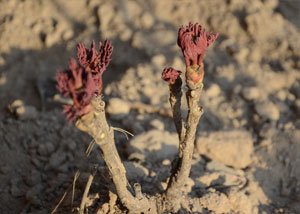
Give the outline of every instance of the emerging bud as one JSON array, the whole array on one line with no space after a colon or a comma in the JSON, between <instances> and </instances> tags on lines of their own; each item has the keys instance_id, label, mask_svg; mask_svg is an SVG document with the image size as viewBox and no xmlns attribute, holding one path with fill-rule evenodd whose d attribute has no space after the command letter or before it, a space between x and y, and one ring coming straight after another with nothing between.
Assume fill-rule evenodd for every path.
<instances>
[{"instance_id":1,"label":"emerging bud","mask_svg":"<svg viewBox=\"0 0 300 214\"><path fill-rule=\"evenodd\" d=\"M93 41L91 45L91 49L88 49L83 43L79 43L77 46L77 54L78 60L80 65L91 72L94 80L97 86L99 86L96 92L97 95L101 94L102 88L102 75L108 66L111 60L110 56L111 56L113 49L113 45L112 47L111 42L106 40L103 45L101 41L100 43L99 41L99 54L95 46L95 41Z\"/></svg>"},{"instance_id":2,"label":"emerging bud","mask_svg":"<svg viewBox=\"0 0 300 214\"><path fill-rule=\"evenodd\" d=\"M93 41L91 45L91 49L89 49L82 43L77 44L77 54L79 65L77 65L76 59L72 58L69 63L69 68L66 70L58 70L56 77L58 83L56 88L65 96L70 95L73 101L73 105L64 105L64 111L67 115L67 119L69 123L81 116L84 115L93 110L93 108L91 104L91 100L94 95L97 96L101 94L102 90L102 75L104 71L105 71L111 60L110 56L111 56L113 49L110 41L105 41L104 44L99 43L99 54L95 47L95 42Z\"/></svg>"},{"instance_id":3,"label":"emerging bud","mask_svg":"<svg viewBox=\"0 0 300 214\"><path fill-rule=\"evenodd\" d=\"M169 83L170 84L174 84L175 82L182 72L171 67L168 67L164 68L164 69L162 73L162 79Z\"/></svg>"},{"instance_id":4,"label":"emerging bud","mask_svg":"<svg viewBox=\"0 0 300 214\"><path fill-rule=\"evenodd\" d=\"M178 45L181 49L183 53L185 59L186 67L188 67L192 65L199 65L203 62L203 58L207 48L209 47L209 45L213 43L218 36L220 34L213 35L212 33L206 32L206 31L201 25L197 23L193 25L192 23L189 23L189 25L185 27L182 26L179 30L177 43Z\"/></svg>"},{"instance_id":5,"label":"emerging bud","mask_svg":"<svg viewBox=\"0 0 300 214\"><path fill-rule=\"evenodd\" d=\"M192 84L197 85L202 82L204 75L204 69L203 60L205 52L209 45L213 43L219 34L214 35L206 31L201 25L197 23L195 24L189 23L189 25L185 27L182 26L179 30L177 44L181 49L184 56L185 61L186 65L186 81Z\"/></svg>"},{"instance_id":6,"label":"emerging bud","mask_svg":"<svg viewBox=\"0 0 300 214\"><path fill-rule=\"evenodd\" d=\"M72 57L69 63L69 68L65 70L58 70L56 77L58 83L56 88L65 96L70 95L73 101L73 105L64 105L64 111L67 115L67 120L71 123L75 119L80 116L84 115L92 110L92 106L90 104L91 100L97 89L97 86L93 80L91 72L90 72L80 65L78 66L75 59Z\"/></svg>"}]
</instances>

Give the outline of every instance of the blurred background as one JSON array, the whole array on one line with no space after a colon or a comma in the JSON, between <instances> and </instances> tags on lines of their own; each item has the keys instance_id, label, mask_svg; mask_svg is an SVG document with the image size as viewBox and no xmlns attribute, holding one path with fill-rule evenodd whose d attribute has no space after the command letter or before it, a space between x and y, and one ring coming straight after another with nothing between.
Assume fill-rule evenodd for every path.
<instances>
[{"instance_id":1,"label":"blurred background","mask_svg":"<svg viewBox=\"0 0 300 214\"><path fill-rule=\"evenodd\" d=\"M298 0L138 0L0 0L0 152L0 213L49 213L72 182L74 172L81 167L90 138L67 124L61 112L62 99L55 88L55 75L57 70L67 68L69 57L76 57L76 44L83 41L88 48L93 41L111 40L114 47L111 63L104 74L104 98L108 103L108 119L110 123L140 136L140 141L128 142L122 134L115 133L120 153L130 167L133 161L149 173L140 177L154 177L162 181L168 172L152 176L150 172L161 160L150 164L136 157L130 158L138 150L147 153L147 141L151 141L151 131L155 130L156 142L166 141L167 159L172 159L177 150L175 144L168 144L169 134L174 135L175 129L167 113L162 113L159 109L169 109L168 98L168 87L160 78L163 68L169 65L184 72L185 66L181 51L177 45L177 33L180 26L198 22L211 32L219 32L220 36L207 51L204 61L205 66L204 91L201 100L205 113L200 121L196 152L202 161L197 171L201 171L196 180L203 184L202 175L212 176L206 165L215 160L222 165L238 171L239 175L247 180L247 185L237 191L245 200L245 204L231 210L235 211L247 207L248 213L300 213L300 158L300 4ZM90 204L95 210L108 200L106 196ZM107 196L106 185L97 184L100 192ZM79 191L83 190L86 181L84 175L81 182L79 178ZM96 153L90 162L102 162ZM198 187L195 181L194 188L207 188L213 183ZM226 161L222 156L222 151L228 152ZM67 201L63 206L70 207ZM250 142L244 147L244 141Z\"/></svg>"}]
</instances>

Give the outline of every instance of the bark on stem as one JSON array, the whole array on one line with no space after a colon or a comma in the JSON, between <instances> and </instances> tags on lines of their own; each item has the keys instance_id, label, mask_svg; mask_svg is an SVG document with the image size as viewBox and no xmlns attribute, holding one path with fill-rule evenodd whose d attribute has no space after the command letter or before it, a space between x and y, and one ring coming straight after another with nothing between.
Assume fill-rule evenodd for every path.
<instances>
[{"instance_id":1,"label":"bark on stem","mask_svg":"<svg viewBox=\"0 0 300 214\"><path fill-rule=\"evenodd\" d=\"M170 94L169 103L170 101L171 108L172 110L174 123L179 137L179 141L181 141L183 140L184 132L185 131L184 128L181 113L181 106L182 88L181 90L182 83L182 79L179 77L178 77L175 82L174 84L169 84Z\"/></svg>"},{"instance_id":2,"label":"bark on stem","mask_svg":"<svg viewBox=\"0 0 300 214\"><path fill-rule=\"evenodd\" d=\"M198 105L202 90L203 86L202 82L198 87L192 86L188 84L188 90L186 94L188 105L188 109L189 109L186 122L186 130L183 139L179 144L179 159L176 168L173 172L169 181L165 196L166 198L166 209L173 212L177 212L180 207L182 198L185 196L184 190L184 186L189 176L190 171L191 167L191 163L194 147L194 143L197 126L200 118L203 113L202 107Z\"/></svg>"},{"instance_id":3,"label":"bark on stem","mask_svg":"<svg viewBox=\"0 0 300 214\"><path fill-rule=\"evenodd\" d=\"M83 116L79 118L76 122L76 127L82 131L87 133L94 138L95 142L97 143L101 150L101 155L105 162L109 170L111 177L116 188L117 193L123 205L128 209L130 213L156 213L156 200L152 198L147 197L141 193L140 188L137 188L135 193L136 197L129 191L130 187L126 177L126 171L124 166L121 161L115 145L113 129L108 125L106 120L105 113L105 104L102 100L100 96L93 98L91 103L94 108L94 110Z\"/></svg>"}]
</instances>

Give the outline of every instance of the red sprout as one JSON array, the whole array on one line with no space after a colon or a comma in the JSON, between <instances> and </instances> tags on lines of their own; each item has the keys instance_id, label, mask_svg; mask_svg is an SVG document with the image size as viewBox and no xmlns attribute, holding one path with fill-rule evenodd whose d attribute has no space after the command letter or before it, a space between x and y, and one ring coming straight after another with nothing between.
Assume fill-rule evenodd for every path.
<instances>
[{"instance_id":1,"label":"red sprout","mask_svg":"<svg viewBox=\"0 0 300 214\"><path fill-rule=\"evenodd\" d=\"M113 46L112 46L110 41L106 40L103 45L101 41L100 43L99 41L99 54L95 47L95 41L93 41L91 45L91 49L88 49L83 43L79 43L77 46L77 54L78 60L80 65L88 70L92 73L93 79L98 87L97 88L96 93L97 95L101 94L102 88L102 75L108 66L111 60L111 55L113 51Z\"/></svg>"},{"instance_id":2,"label":"red sprout","mask_svg":"<svg viewBox=\"0 0 300 214\"><path fill-rule=\"evenodd\" d=\"M70 95L73 101L73 105L64 105L64 111L67 115L67 120L71 123L74 119L87 113L92 110L92 106L90 104L91 100L95 93L98 87L92 77L92 73L80 65L78 66L75 59L72 57L69 63L69 68L65 70L61 70L57 71L56 79L58 83L56 88L65 96Z\"/></svg>"},{"instance_id":3,"label":"red sprout","mask_svg":"<svg viewBox=\"0 0 300 214\"><path fill-rule=\"evenodd\" d=\"M169 83L170 84L174 84L176 80L180 75L182 72L171 67L168 67L164 68L164 69L162 73L162 79Z\"/></svg>"},{"instance_id":4,"label":"red sprout","mask_svg":"<svg viewBox=\"0 0 300 214\"><path fill-rule=\"evenodd\" d=\"M185 59L186 67L188 67L192 65L199 65L203 62L203 58L207 48L209 47L209 45L213 43L218 36L219 35L218 33L215 35L206 31L201 25L197 23L193 25L190 21L188 26L183 27L183 26L179 29L178 36L177 44L182 50Z\"/></svg>"}]
</instances>

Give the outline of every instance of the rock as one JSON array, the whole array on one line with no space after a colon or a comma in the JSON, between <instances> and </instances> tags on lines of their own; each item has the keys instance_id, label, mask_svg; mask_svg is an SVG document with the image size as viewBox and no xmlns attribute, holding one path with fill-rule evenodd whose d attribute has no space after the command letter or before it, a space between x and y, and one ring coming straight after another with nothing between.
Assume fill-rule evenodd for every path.
<instances>
[{"instance_id":1,"label":"rock","mask_svg":"<svg viewBox=\"0 0 300 214\"><path fill-rule=\"evenodd\" d=\"M154 22L154 18L153 17L149 12L145 12L140 19L141 24L143 28L147 29L153 26Z\"/></svg>"},{"instance_id":2,"label":"rock","mask_svg":"<svg viewBox=\"0 0 300 214\"><path fill-rule=\"evenodd\" d=\"M254 209L251 200L242 192L229 191L228 198L230 202L230 208L236 212L242 214L255 214L259 213Z\"/></svg>"},{"instance_id":3,"label":"rock","mask_svg":"<svg viewBox=\"0 0 300 214\"><path fill-rule=\"evenodd\" d=\"M5 83L6 85L7 80L6 76L4 74L0 74L0 86L4 85ZM1 64L1 63L0 62L0 64Z\"/></svg>"},{"instance_id":4,"label":"rock","mask_svg":"<svg viewBox=\"0 0 300 214\"><path fill-rule=\"evenodd\" d=\"M22 184L22 180L19 178L14 178L10 181L11 185L10 190L12 196L15 197L20 197L24 195L24 190L21 188Z\"/></svg>"},{"instance_id":5,"label":"rock","mask_svg":"<svg viewBox=\"0 0 300 214\"><path fill-rule=\"evenodd\" d=\"M96 214L105 214L109 213L109 203L105 203L101 206L103 207L101 207L97 210Z\"/></svg>"},{"instance_id":6,"label":"rock","mask_svg":"<svg viewBox=\"0 0 300 214\"><path fill-rule=\"evenodd\" d=\"M155 119L151 121L150 124L153 128L163 131L161 130L164 130L164 123L158 119Z\"/></svg>"},{"instance_id":7,"label":"rock","mask_svg":"<svg viewBox=\"0 0 300 214\"><path fill-rule=\"evenodd\" d=\"M32 164L39 169L43 168L42 167L42 164L37 158L33 157L31 159Z\"/></svg>"},{"instance_id":8,"label":"rock","mask_svg":"<svg viewBox=\"0 0 300 214\"><path fill-rule=\"evenodd\" d=\"M206 188L210 186L215 186L215 188L221 188L233 186L238 186L242 187L246 182L247 181L242 170L238 169L234 169L226 166L219 162L214 160L209 162L206 166L207 171L195 180L198 181L196 186L198 186L201 188Z\"/></svg>"},{"instance_id":9,"label":"rock","mask_svg":"<svg viewBox=\"0 0 300 214\"><path fill-rule=\"evenodd\" d=\"M151 62L158 68L163 69L164 66L166 62L166 59L164 55L160 54L158 55L154 55L156 56L152 57Z\"/></svg>"},{"instance_id":10,"label":"rock","mask_svg":"<svg viewBox=\"0 0 300 214\"><path fill-rule=\"evenodd\" d=\"M285 101L285 100L287 97L287 92L284 90L280 90L277 94L277 96L276 94L277 98L281 101Z\"/></svg>"},{"instance_id":11,"label":"rock","mask_svg":"<svg viewBox=\"0 0 300 214\"><path fill-rule=\"evenodd\" d=\"M207 162L206 168L208 171L215 172L223 172L231 174L239 175L240 176L244 176L244 174L243 170L239 169L234 169L223 164L217 161L216 161L213 160L208 163Z\"/></svg>"},{"instance_id":12,"label":"rock","mask_svg":"<svg viewBox=\"0 0 300 214\"><path fill-rule=\"evenodd\" d=\"M32 213L39 214L48 214L49 213L47 209L43 209L41 210L36 210Z\"/></svg>"},{"instance_id":13,"label":"rock","mask_svg":"<svg viewBox=\"0 0 300 214\"><path fill-rule=\"evenodd\" d=\"M260 91L258 87L248 87L244 88L242 92L243 96L245 99L250 101L253 100L258 100L260 97L261 92Z\"/></svg>"},{"instance_id":14,"label":"rock","mask_svg":"<svg viewBox=\"0 0 300 214\"><path fill-rule=\"evenodd\" d=\"M142 162L146 160L146 158L145 154L140 153L136 152L132 153L131 153L128 158L128 160L135 160L142 161Z\"/></svg>"},{"instance_id":15,"label":"rock","mask_svg":"<svg viewBox=\"0 0 300 214\"><path fill-rule=\"evenodd\" d=\"M275 125L271 123L264 123L260 129L259 132L259 136L263 138L270 139L274 136L275 136L278 131Z\"/></svg>"},{"instance_id":16,"label":"rock","mask_svg":"<svg viewBox=\"0 0 300 214\"><path fill-rule=\"evenodd\" d=\"M249 132L242 130L236 130L232 131L225 131L211 132L205 136L201 136L197 138L196 143L196 151L200 154L205 155L214 160L220 161L226 165L238 168L244 168L250 165L252 161L251 156L253 152L253 140Z\"/></svg>"},{"instance_id":17,"label":"rock","mask_svg":"<svg viewBox=\"0 0 300 214\"><path fill-rule=\"evenodd\" d=\"M172 42L176 41L177 37L177 36L174 31L168 29L162 28L163 29L158 29L149 33L147 33L143 31L139 31L135 32L132 39L132 43L131 45L135 48L139 49L143 49L148 53L146 54L152 55L162 51L158 51L163 47L166 47L175 44Z\"/></svg>"},{"instance_id":18,"label":"rock","mask_svg":"<svg viewBox=\"0 0 300 214\"><path fill-rule=\"evenodd\" d=\"M64 40L68 40L72 38L74 35L74 33L72 29L68 29L64 31L62 35L62 37Z\"/></svg>"},{"instance_id":19,"label":"rock","mask_svg":"<svg viewBox=\"0 0 300 214\"><path fill-rule=\"evenodd\" d=\"M211 192L206 194L200 198L200 202L202 206L210 211L214 211L214 213L219 214L227 213L230 211L230 207L228 206L229 202L229 201L225 194L216 192Z\"/></svg>"},{"instance_id":20,"label":"rock","mask_svg":"<svg viewBox=\"0 0 300 214\"><path fill-rule=\"evenodd\" d=\"M183 70L185 68L185 64L182 59L183 58L181 58L177 56L175 57L174 57L172 65L172 67L176 69Z\"/></svg>"},{"instance_id":21,"label":"rock","mask_svg":"<svg viewBox=\"0 0 300 214\"><path fill-rule=\"evenodd\" d=\"M25 182L27 185L32 187L33 186L41 182L41 177L40 173L36 170L31 170L31 172L27 174L25 178Z\"/></svg>"},{"instance_id":22,"label":"rock","mask_svg":"<svg viewBox=\"0 0 300 214\"><path fill-rule=\"evenodd\" d=\"M166 159L162 161L162 165L167 166L171 164L171 161L168 159Z\"/></svg>"},{"instance_id":23,"label":"rock","mask_svg":"<svg viewBox=\"0 0 300 214\"><path fill-rule=\"evenodd\" d=\"M155 130L151 130L151 131L137 135L135 138L130 141L128 151L129 149L129 153L141 153L146 155L146 159L152 162L153 163L157 161L161 162L162 160L167 159L173 159L176 154L177 154L178 150L178 137L176 133L172 134L166 131Z\"/></svg>"},{"instance_id":24,"label":"rock","mask_svg":"<svg viewBox=\"0 0 300 214\"><path fill-rule=\"evenodd\" d=\"M62 152L55 152L57 153L53 153L50 157L49 163L49 167L55 169L59 167L57 166L60 166L66 159L66 153Z\"/></svg>"},{"instance_id":25,"label":"rock","mask_svg":"<svg viewBox=\"0 0 300 214\"><path fill-rule=\"evenodd\" d=\"M38 115L38 113L35 107L33 106L28 106L24 105L23 101L21 100L15 100L13 103L8 106L9 109L11 113L13 113L17 115L18 119L23 120L32 119L36 119Z\"/></svg>"},{"instance_id":26,"label":"rock","mask_svg":"<svg viewBox=\"0 0 300 214\"><path fill-rule=\"evenodd\" d=\"M193 187L194 187L195 183L194 180L188 177L185 184L184 189L184 190L187 194L191 192Z\"/></svg>"},{"instance_id":27,"label":"rock","mask_svg":"<svg viewBox=\"0 0 300 214\"><path fill-rule=\"evenodd\" d=\"M131 38L133 33L131 29L126 27L126 29L125 27L121 33L120 33L119 37L121 41L127 41Z\"/></svg>"},{"instance_id":28,"label":"rock","mask_svg":"<svg viewBox=\"0 0 300 214\"><path fill-rule=\"evenodd\" d=\"M257 112L261 117L275 121L277 121L278 120L280 116L280 112L278 106L273 103L269 101L265 101L265 102L256 103L255 108Z\"/></svg>"},{"instance_id":29,"label":"rock","mask_svg":"<svg viewBox=\"0 0 300 214\"><path fill-rule=\"evenodd\" d=\"M41 205L40 193L41 195L43 188L41 184L37 184L37 185L29 189L26 193L26 200L27 200L31 203L38 206L39 205Z\"/></svg>"},{"instance_id":30,"label":"rock","mask_svg":"<svg viewBox=\"0 0 300 214\"><path fill-rule=\"evenodd\" d=\"M70 151L74 151L76 148L77 147L75 142L73 140L69 140L67 143L67 147Z\"/></svg>"},{"instance_id":31,"label":"rock","mask_svg":"<svg viewBox=\"0 0 300 214\"><path fill-rule=\"evenodd\" d=\"M205 91L206 96L211 97L209 98L213 98L216 97L220 95L221 91L220 87L216 84L212 84L206 92Z\"/></svg>"},{"instance_id":32,"label":"rock","mask_svg":"<svg viewBox=\"0 0 300 214\"><path fill-rule=\"evenodd\" d=\"M300 99L297 99L295 102L295 104L299 112L300 112Z\"/></svg>"},{"instance_id":33,"label":"rock","mask_svg":"<svg viewBox=\"0 0 300 214\"><path fill-rule=\"evenodd\" d=\"M284 24L284 20L282 16L278 13L272 13L271 11L261 10L257 12L254 12L246 16L245 21L247 25L247 30L250 35L254 39L257 41L265 41L270 38L273 38L278 36L283 33L277 30L281 29ZM267 31L265 30L268 29Z\"/></svg>"},{"instance_id":34,"label":"rock","mask_svg":"<svg viewBox=\"0 0 300 214\"><path fill-rule=\"evenodd\" d=\"M129 180L133 180L143 178L148 176L149 174L149 170L141 165L135 162L128 161L124 161L123 163L126 170L126 175Z\"/></svg>"},{"instance_id":35,"label":"rock","mask_svg":"<svg viewBox=\"0 0 300 214\"><path fill-rule=\"evenodd\" d=\"M45 43L46 47L50 47L57 43L58 43L61 38L61 35L57 32L51 32L53 33L49 33L45 34Z\"/></svg>"},{"instance_id":36,"label":"rock","mask_svg":"<svg viewBox=\"0 0 300 214\"><path fill-rule=\"evenodd\" d=\"M47 142L45 145L47 149L48 154L50 154L54 152L55 150L55 148L52 142Z\"/></svg>"},{"instance_id":37,"label":"rock","mask_svg":"<svg viewBox=\"0 0 300 214\"><path fill-rule=\"evenodd\" d=\"M38 148L38 152L41 156L45 156L49 153L48 152L47 148L45 144L41 143Z\"/></svg>"},{"instance_id":38,"label":"rock","mask_svg":"<svg viewBox=\"0 0 300 214\"><path fill-rule=\"evenodd\" d=\"M130 104L127 102L121 99L117 98L111 98L106 109L106 112L111 115L116 116L119 118L122 118L126 116L130 111Z\"/></svg>"}]
</instances>

